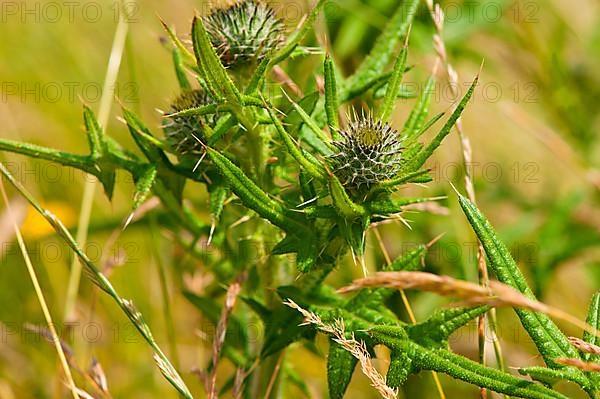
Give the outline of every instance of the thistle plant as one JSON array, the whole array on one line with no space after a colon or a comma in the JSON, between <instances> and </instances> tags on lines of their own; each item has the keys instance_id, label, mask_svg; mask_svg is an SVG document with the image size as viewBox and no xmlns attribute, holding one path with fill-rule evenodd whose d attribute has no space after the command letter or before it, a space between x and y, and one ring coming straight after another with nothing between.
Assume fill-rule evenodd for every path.
<instances>
[{"instance_id":1,"label":"thistle plant","mask_svg":"<svg viewBox=\"0 0 600 399\"><path fill-rule=\"evenodd\" d=\"M399 188L432 180L426 163L450 133L474 93L477 77L429 142L422 137L446 115L429 115L434 77L430 77L402 127L389 120L402 90L402 79L407 70L408 47L406 37L420 2L408 0L400 6L365 59L351 76L343 78L330 54L322 58L323 92L307 86L300 97L291 99L281 86L280 95L270 96L266 86L273 68L295 61L297 56L321 57L301 48L325 0L319 0L299 28L284 38L282 24L265 3L250 0L194 18L191 30L193 53L172 29L163 24L172 42L174 69L182 95L172 103L163 123L164 135L155 135L135 113L123 107L123 118L139 152L126 151L101 129L90 107L83 110L91 153L82 155L1 139L0 149L75 167L97 178L111 198L117 169L131 174L135 183L133 211L154 195L162 205L149 213L164 217L160 227L171 231L174 242L202 261L202 271L215 277L203 293L185 289L181 294L217 327L212 357L198 367L209 397L231 390L241 397L284 397L286 382L307 389L288 364L294 365L294 359L283 354L293 344L311 347L318 328L331 336L326 363L330 398L343 398L359 360L366 371L377 344L390 348L390 363L386 378L373 383L388 395L401 388L411 374L432 371L509 396L537 399L566 398L548 381L566 380L577 384L592 397L599 397L600 375L566 364L560 359L591 360L581 355L546 314L515 306L515 311L547 365L518 369L528 379L472 361L448 348L449 335L490 309L491 304L437 310L419 324L402 321L388 303L395 291L389 288L366 288L351 296L336 292L340 286L325 279L357 265L343 261L348 254L363 266L368 231L377 223L395 218L409 205L435 200L427 197L400 197ZM119 295L97 265L90 261L60 222L50 216L3 167L0 171L44 214L87 267L91 281L112 297L150 345L160 371L183 397L194 397L184 381L192 376L174 367L156 342L139 310ZM486 218L474 204L458 194L459 203L484 248L497 279L529 298L534 298L524 276ZM376 269L381 271L413 271L421 269L429 246L421 245ZM194 182L207 188L206 202L184 197L184 185ZM375 98L349 122L339 119L356 99ZM266 335L257 346L244 332L243 324L262 323ZM237 370L219 387L215 386L218 365L226 358ZM250 237L259 244L260 256L249 262L239 244ZM590 309L589 325L598 328L598 297ZM195 168L172 161L168 153L193 159ZM199 240L210 241L219 251L203 254ZM210 223L195 212L202 207L210 212ZM583 339L594 345L598 336L587 332ZM302 323L305 315L316 315L312 324ZM225 293L222 285L233 286Z\"/></svg>"},{"instance_id":2,"label":"thistle plant","mask_svg":"<svg viewBox=\"0 0 600 399\"><path fill-rule=\"evenodd\" d=\"M267 3L260 0L240 1L238 0L229 5L214 8L207 16L203 17L203 22L211 42L217 53L223 65L227 68L238 68L243 65L259 63L269 52L278 48L284 42L283 23Z\"/></svg>"},{"instance_id":3,"label":"thistle plant","mask_svg":"<svg viewBox=\"0 0 600 399\"><path fill-rule=\"evenodd\" d=\"M173 102L170 107L170 114L164 120L163 127L167 142L176 154L200 153L205 139L204 128L212 123L211 118L194 115L177 115L181 112L193 108L197 108L211 103L211 98L201 88L182 92Z\"/></svg>"},{"instance_id":4,"label":"thistle plant","mask_svg":"<svg viewBox=\"0 0 600 399\"><path fill-rule=\"evenodd\" d=\"M381 121L376 121L371 117L361 116L351 123L347 129L340 131L341 140L333 142L337 152L330 157L332 170L339 180L347 189L360 191L374 186L378 183L396 177L401 167L401 156L402 148L400 134L387 124Z\"/></svg>"}]
</instances>

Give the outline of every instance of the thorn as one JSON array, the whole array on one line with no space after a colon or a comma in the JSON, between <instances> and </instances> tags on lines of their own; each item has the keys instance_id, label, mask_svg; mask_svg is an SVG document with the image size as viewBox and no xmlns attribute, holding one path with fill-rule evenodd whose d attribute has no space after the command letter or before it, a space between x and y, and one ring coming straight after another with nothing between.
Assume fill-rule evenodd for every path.
<instances>
[{"instance_id":1,"label":"thorn","mask_svg":"<svg viewBox=\"0 0 600 399\"><path fill-rule=\"evenodd\" d=\"M458 196L461 196L460 192L457 189L451 181L448 181L448 182L452 188Z\"/></svg>"},{"instance_id":2,"label":"thorn","mask_svg":"<svg viewBox=\"0 0 600 399\"><path fill-rule=\"evenodd\" d=\"M320 198L317 196L313 198L305 201L297 205L296 208L298 208L303 207L303 206L316 201Z\"/></svg>"},{"instance_id":3,"label":"thorn","mask_svg":"<svg viewBox=\"0 0 600 399\"><path fill-rule=\"evenodd\" d=\"M207 242L207 246L210 246L212 241L213 236L216 226L216 222L213 217L212 223L211 221L211 226Z\"/></svg>"},{"instance_id":4,"label":"thorn","mask_svg":"<svg viewBox=\"0 0 600 399\"><path fill-rule=\"evenodd\" d=\"M364 256L362 256L359 258L361 265L364 277L367 277L368 275L368 271L366 265L366 263L364 259Z\"/></svg>"},{"instance_id":5,"label":"thorn","mask_svg":"<svg viewBox=\"0 0 600 399\"><path fill-rule=\"evenodd\" d=\"M447 232L443 232L435 237L430 241L424 246L428 249L430 248L442 238L446 233Z\"/></svg>"},{"instance_id":6,"label":"thorn","mask_svg":"<svg viewBox=\"0 0 600 399\"><path fill-rule=\"evenodd\" d=\"M121 231L124 231L129 225L133 219L133 218L135 215L135 210L130 213L122 227Z\"/></svg>"},{"instance_id":7,"label":"thorn","mask_svg":"<svg viewBox=\"0 0 600 399\"><path fill-rule=\"evenodd\" d=\"M206 155L206 152L204 152L198 161L194 166L193 170L191 171L195 172L198 167L199 167ZM193 135L195 139L195 137L193 134L192 137Z\"/></svg>"}]
</instances>

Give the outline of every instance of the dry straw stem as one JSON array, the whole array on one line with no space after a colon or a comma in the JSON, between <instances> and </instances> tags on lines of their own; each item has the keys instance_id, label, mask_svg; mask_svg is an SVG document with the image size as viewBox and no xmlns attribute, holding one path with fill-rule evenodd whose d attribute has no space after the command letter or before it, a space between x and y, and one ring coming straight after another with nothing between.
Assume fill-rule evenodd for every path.
<instances>
[{"instance_id":1,"label":"dry straw stem","mask_svg":"<svg viewBox=\"0 0 600 399\"><path fill-rule=\"evenodd\" d=\"M216 334L213 342L212 361L212 370L210 379L206 379L209 383L207 391L209 399L214 399L218 398L216 386L217 374L217 369L220 353L223 347L225 341L227 329L227 323L232 312L241 288L241 283L245 277L240 277L237 281L230 285L226 294L225 305L221 313L219 321L216 328Z\"/></svg>"},{"instance_id":2,"label":"dry straw stem","mask_svg":"<svg viewBox=\"0 0 600 399\"><path fill-rule=\"evenodd\" d=\"M345 293L365 288L372 288L383 287L401 289L416 289L436 293L440 295L459 298L465 301L467 305L488 305L494 307L518 307L546 314L550 316L570 323L600 338L600 332L588 324L563 311L527 297L513 288L500 282L493 280L489 282L489 287L485 287L469 282L455 279L449 276L441 276L425 272L403 272L379 272L367 277L355 280L351 285L339 289L338 293Z\"/></svg>"},{"instance_id":3,"label":"dry straw stem","mask_svg":"<svg viewBox=\"0 0 600 399\"><path fill-rule=\"evenodd\" d=\"M583 361L579 359L563 358L558 358L554 360L557 362L564 365L569 366L575 367L581 370L589 372L600 372L600 364L589 362Z\"/></svg>"},{"instance_id":4,"label":"dry straw stem","mask_svg":"<svg viewBox=\"0 0 600 399\"><path fill-rule=\"evenodd\" d=\"M363 372L369 379L372 385L380 394L384 399L393 399L397 398L397 391L386 385L384 377L376 370L372 363L371 358L364 343L355 339L353 333L350 339L346 338L344 325L342 320L337 320L333 326L324 323L319 316L314 313L304 309L289 298L282 303L300 312L304 317L303 325L307 325L312 324L322 331L333 336L335 341L359 360Z\"/></svg>"},{"instance_id":5,"label":"dry straw stem","mask_svg":"<svg viewBox=\"0 0 600 399\"><path fill-rule=\"evenodd\" d=\"M25 263L43 314L60 361L66 379L72 395L74 399L79 399L78 391L80 391L75 384L67 360L65 353L62 347L51 315L36 273L30 258L22 235L16 220L13 216L11 208L2 178L0 178L0 189L1 195L5 204L7 214L12 223L17 241Z\"/></svg>"},{"instance_id":6,"label":"dry straw stem","mask_svg":"<svg viewBox=\"0 0 600 399\"><path fill-rule=\"evenodd\" d=\"M425 0L435 27L436 32L433 37L434 47L438 56L435 69L437 69L437 63L440 62L446 66L446 72L453 95L458 96L457 90L458 84L458 74L450 63L442 36L443 32L444 18L444 14L439 4L433 4L433 0ZM471 169L467 166L472 164L472 149L470 141L464 132L462 126L462 119L459 117L456 122L455 127L460 139L462 150L463 160L465 167L465 187L469 198L475 205L476 199ZM489 276L482 243L478 242L477 265L480 285L488 286ZM485 336L486 315L482 314L478 320L479 357L482 364L485 364L485 345L486 341ZM504 369L500 345L493 327L492 328L494 349L500 367ZM494 325L496 324L494 311L492 309L491 316ZM485 398L487 393L482 388L481 396Z\"/></svg>"},{"instance_id":7,"label":"dry straw stem","mask_svg":"<svg viewBox=\"0 0 600 399\"><path fill-rule=\"evenodd\" d=\"M598 355L600 355L600 347L591 343L589 343L583 340L576 337L569 337L569 342L576 348L581 352L593 354Z\"/></svg>"},{"instance_id":8,"label":"dry straw stem","mask_svg":"<svg viewBox=\"0 0 600 399\"><path fill-rule=\"evenodd\" d=\"M106 376L99 362L94 357L88 370L84 370L77 362L75 355L71 347L59 337L59 342L68 364L73 370L83 377L96 392L96 398L101 399L111 399L112 397L109 392ZM54 344L54 338L51 331L47 328L26 323L25 328L41 337L51 344ZM83 397L95 398L91 395L78 388L77 387L78 394Z\"/></svg>"}]
</instances>

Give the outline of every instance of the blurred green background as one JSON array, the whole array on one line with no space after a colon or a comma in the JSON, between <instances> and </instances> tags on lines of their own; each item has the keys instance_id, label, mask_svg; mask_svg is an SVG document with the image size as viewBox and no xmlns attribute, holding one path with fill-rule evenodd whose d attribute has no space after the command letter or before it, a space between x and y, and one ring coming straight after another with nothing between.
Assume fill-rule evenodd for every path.
<instances>
[{"instance_id":1,"label":"blurred green background","mask_svg":"<svg viewBox=\"0 0 600 399\"><path fill-rule=\"evenodd\" d=\"M593 0L569 2L558 0L441 1L446 17L444 38L452 64L459 74L459 97L463 95L485 59L480 84L462 119L473 148L473 172L478 203L510 246L541 300L584 319L588 300L600 284L600 137L600 3ZM119 10L117 2L4 2L0 6L1 137L22 140L73 152L87 151L81 114L83 101L97 111ZM164 347L167 337L156 256L165 262L177 337L177 356L186 381L197 396L202 397L201 383L189 370L206 365L211 353L211 327L180 294L182 286L200 292L211 281L200 260L185 254L169 235L140 220L119 235L120 225L131 209L132 181L121 174L111 203L98 188L94 201L87 252L105 267L114 267L110 277L123 297L133 298ZM177 397L153 365L150 352L117 308L83 279L72 329L63 326L66 289L72 257L67 248L32 210L28 210L11 190L13 206L23 218L23 232L58 328L84 368L95 358L102 364L113 397ZM29 278L5 216L1 221L0 304L0 398L65 398L54 348L26 329L25 324L45 324ZM159 132L160 109L165 109L178 89L158 15L185 37L194 13L208 8L203 2L184 0L173 2L148 0L127 3L131 13L128 39L116 89L121 102L140 113L148 125ZM452 194L439 208L407 214L411 229L401 224L383 225L384 241L393 256L446 232L429 253L426 270L477 281L475 240ZM335 61L343 72L348 73L357 66L399 2L395 0L331 0L316 26L317 38L327 34ZM0 157L27 188L75 232L85 180L84 174L3 152ZM435 60L432 23L423 2L410 37L409 63L415 66L404 80L408 90L421 90ZM436 182L409 190L433 196L451 194L449 180L462 189L464 172L458 136L451 134L431 163ZM508 367L532 365L542 362L510 311L500 311L500 335ZM327 397L325 363L326 339L318 340L322 357L297 347L287 358L316 398ZM400 398L438 398L429 373L411 377ZM309 7L305 0L271 2L291 30ZM132 151L134 146L120 118L119 102L113 102L107 133ZM312 55L287 72L302 85L317 74L320 55ZM441 72L433 102L433 112L447 111L456 99ZM453 339L452 346L461 353L476 359L477 341L474 325ZM442 384L448 398L476 398L478 389L442 376ZM409 293L419 319L445 301L432 295ZM347 394L351 398L378 397L358 370ZM203 189L191 185L187 190L197 210L208 220ZM349 261L333 277L341 284L362 273ZM399 124L405 119L413 99L399 102L394 118ZM382 263L376 244L370 240L369 264ZM584 396L570 385L558 389L575 398ZM291 387L284 397L303 397L300 391ZM578 336L580 332L568 325L561 325L568 334ZM385 371L385 355L375 363ZM317 46L315 36L306 44Z\"/></svg>"}]
</instances>

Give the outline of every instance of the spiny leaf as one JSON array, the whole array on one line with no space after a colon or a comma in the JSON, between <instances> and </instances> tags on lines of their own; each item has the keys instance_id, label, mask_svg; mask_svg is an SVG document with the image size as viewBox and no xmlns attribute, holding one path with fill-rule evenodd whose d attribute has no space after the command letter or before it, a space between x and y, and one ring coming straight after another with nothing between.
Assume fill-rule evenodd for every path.
<instances>
[{"instance_id":1,"label":"spiny leaf","mask_svg":"<svg viewBox=\"0 0 600 399\"><path fill-rule=\"evenodd\" d=\"M339 180L335 175L329 175L329 189L333 203L339 214L345 218L350 220L358 218L366 214L366 210L363 206L352 201L345 189Z\"/></svg>"},{"instance_id":2,"label":"spiny leaf","mask_svg":"<svg viewBox=\"0 0 600 399\"><path fill-rule=\"evenodd\" d=\"M426 81L424 89L421 93L406 122L401 133L406 137L406 141L409 143L418 138L420 132L423 126L423 124L429 112L429 108L434 90L435 80L433 76L432 76Z\"/></svg>"},{"instance_id":3,"label":"spiny leaf","mask_svg":"<svg viewBox=\"0 0 600 399\"><path fill-rule=\"evenodd\" d=\"M103 130L99 124L92 110L88 106L84 105L84 114L83 112L85 126L92 157L97 158L103 155L106 151L106 143Z\"/></svg>"},{"instance_id":4,"label":"spiny leaf","mask_svg":"<svg viewBox=\"0 0 600 399\"><path fill-rule=\"evenodd\" d=\"M229 195L229 191L226 186L219 184L209 186L210 202L209 207L212 220L215 222L219 220L224 206L225 201Z\"/></svg>"},{"instance_id":5,"label":"spiny leaf","mask_svg":"<svg viewBox=\"0 0 600 399\"><path fill-rule=\"evenodd\" d=\"M307 174L316 179L320 180L324 180L326 175L326 171L323 165L317 163L310 160L306 157L293 141L275 114L274 110L269 106L266 107L273 123L281 139L289 152Z\"/></svg>"},{"instance_id":6,"label":"spiny leaf","mask_svg":"<svg viewBox=\"0 0 600 399\"><path fill-rule=\"evenodd\" d=\"M406 46L404 46L401 51L396 61L392 75L388 84L385 96L380 115L380 120L387 122L393 110L400 88L406 64L408 50Z\"/></svg>"},{"instance_id":7,"label":"spiny leaf","mask_svg":"<svg viewBox=\"0 0 600 399\"><path fill-rule=\"evenodd\" d=\"M374 77L382 74L384 69L389 62L397 45L406 33L418 8L419 0L408 0L399 4L398 8L388 24L383 28L383 33L379 36L375 45L368 56L362 63L354 75L349 78L344 86L343 91L346 93L354 91L368 81L372 81ZM339 97L344 98L348 94L343 94Z\"/></svg>"},{"instance_id":8,"label":"spiny leaf","mask_svg":"<svg viewBox=\"0 0 600 399\"><path fill-rule=\"evenodd\" d=\"M473 203L458 193L459 202L472 227L483 246L489 260L489 266L501 282L516 289L531 299L536 299L523 275L514 261L508 249L500 240L489 222ZM518 308L514 310L519 317L523 326L531 337L548 365L553 368L563 368L557 364L552 360L559 357L579 358L579 354L571 345L568 340L547 315Z\"/></svg>"},{"instance_id":9,"label":"spiny leaf","mask_svg":"<svg viewBox=\"0 0 600 399\"><path fill-rule=\"evenodd\" d=\"M186 91L191 90L191 86L187 78L182 58L181 51L178 47L174 47L172 51L172 56L175 72L181 91Z\"/></svg>"},{"instance_id":10,"label":"spiny leaf","mask_svg":"<svg viewBox=\"0 0 600 399\"><path fill-rule=\"evenodd\" d=\"M194 56L181 41L177 36L173 30L161 19L160 20L161 24L166 31L175 46L179 51L182 56L187 63L192 65L196 63Z\"/></svg>"},{"instance_id":11,"label":"spiny leaf","mask_svg":"<svg viewBox=\"0 0 600 399\"><path fill-rule=\"evenodd\" d=\"M232 103L241 103L241 95L222 64L212 45L205 29L201 18L195 17L192 24L192 36L194 52L205 82L209 87L215 93L217 98L223 97Z\"/></svg>"},{"instance_id":12,"label":"spiny leaf","mask_svg":"<svg viewBox=\"0 0 600 399\"><path fill-rule=\"evenodd\" d=\"M523 398L536 399L567 399L567 397L557 392L538 384L514 377L511 375L495 369L489 368L446 350L436 350L426 349L409 341L405 347L416 367L423 369L441 372L474 385L486 388L496 392Z\"/></svg>"},{"instance_id":13,"label":"spiny leaf","mask_svg":"<svg viewBox=\"0 0 600 399\"><path fill-rule=\"evenodd\" d=\"M572 368L566 368L558 370L552 369L545 367L527 367L527 368L518 368L519 373L523 375L529 375L534 379L543 383L551 386L559 380L571 381L577 384L590 393L592 393L591 397L594 397L593 392L597 389L592 385L591 385L589 380L582 378L581 374L577 372Z\"/></svg>"},{"instance_id":14,"label":"spiny leaf","mask_svg":"<svg viewBox=\"0 0 600 399\"><path fill-rule=\"evenodd\" d=\"M333 137L336 139L337 129L339 129L338 111L339 107L338 91L335 74L335 66L329 55L327 55L324 62L324 74L325 96L325 108L329 127Z\"/></svg>"},{"instance_id":15,"label":"spiny leaf","mask_svg":"<svg viewBox=\"0 0 600 399\"><path fill-rule=\"evenodd\" d=\"M465 325L471 320L487 312L490 308L486 306L481 306L473 308L453 308L441 310L435 313L425 321L405 328L413 341L428 347L434 347L442 345L448 346L446 341L453 332Z\"/></svg>"},{"instance_id":16,"label":"spiny leaf","mask_svg":"<svg viewBox=\"0 0 600 399\"><path fill-rule=\"evenodd\" d=\"M430 202L440 199L438 196L433 198L405 198L395 199L377 200L366 204L366 207L371 215L389 215L398 213L402 212L403 208L408 205L421 203Z\"/></svg>"},{"instance_id":17,"label":"spiny leaf","mask_svg":"<svg viewBox=\"0 0 600 399\"><path fill-rule=\"evenodd\" d=\"M591 326L597 330L600 330L600 291L594 294L591 301L588 311L588 314L586 322ZM584 330L583 339L587 342L593 345L600 345L600 338ZM595 355L587 353L583 355L584 360L589 361L600 362L600 355Z\"/></svg>"},{"instance_id":18,"label":"spiny leaf","mask_svg":"<svg viewBox=\"0 0 600 399\"><path fill-rule=\"evenodd\" d=\"M152 189L157 176L157 168L153 166L149 166L143 173L136 183L135 187L135 191L133 201L133 210L137 209L147 198Z\"/></svg>"},{"instance_id":19,"label":"spiny leaf","mask_svg":"<svg viewBox=\"0 0 600 399\"><path fill-rule=\"evenodd\" d=\"M263 85L264 79L269 69L271 58L269 53L261 61L257 68L254 72L244 92L247 95L254 95L258 93Z\"/></svg>"},{"instance_id":20,"label":"spiny leaf","mask_svg":"<svg viewBox=\"0 0 600 399\"><path fill-rule=\"evenodd\" d=\"M355 368L358 361L358 359L349 352L343 349L341 345L330 339L329 344L329 351L327 359L327 374L329 393L330 399L342 399L350 382Z\"/></svg>"},{"instance_id":21,"label":"spiny leaf","mask_svg":"<svg viewBox=\"0 0 600 399\"><path fill-rule=\"evenodd\" d=\"M462 99L448 120L429 145L422 150L410 163L410 167L414 170L419 169L440 145L444 138L448 135L472 96L473 93L479 79L478 75L474 80L465 96Z\"/></svg>"},{"instance_id":22,"label":"spiny leaf","mask_svg":"<svg viewBox=\"0 0 600 399\"><path fill-rule=\"evenodd\" d=\"M311 28L317 17L320 10L327 0L320 0L311 11L300 27L300 28L290 35L287 42L274 56L270 65L274 65L284 60L289 57L298 45L299 43Z\"/></svg>"},{"instance_id":23,"label":"spiny leaf","mask_svg":"<svg viewBox=\"0 0 600 399\"><path fill-rule=\"evenodd\" d=\"M112 199L116 177L116 173L117 165L113 159L108 156L107 141L102 128L96 118L92 110L88 107L84 105L84 122L91 151L91 156L95 163L95 167L97 171L96 175L103 186L105 193L109 199Z\"/></svg>"},{"instance_id":24,"label":"spiny leaf","mask_svg":"<svg viewBox=\"0 0 600 399\"><path fill-rule=\"evenodd\" d=\"M390 364L387 373L386 380L386 384L392 388L397 388L403 385L406 381L409 375L412 371L412 362L409 356L405 352L399 351L393 351L390 355Z\"/></svg>"},{"instance_id":25,"label":"spiny leaf","mask_svg":"<svg viewBox=\"0 0 600 399\"><path fill-rule=\"evenodd\" d=\"M333 153L333 148L329 142L330 141L316 123L302 106L290 100L291 103L295 111L300 117L307 129L303 130L305 138L309 144L323 155L327 156ZM309 135L305 133L311 133Z\"/></svg>"},{"instance_id":26,"label":"spiny leaf","mask_svg":"<svg viewBox=\"0 0 600 399\"><path fill-rule=\"evenodd\" d=\"M255 211L262 217L286 231L297 229L298 232L305 231L305 227L298 222L289 218L285 215L283 207L278 203L269 198L267 194L263 191L249 178L244 173L241 169L232 163L229 159L210 147L206 147L207 153L215 165L227 180L232 190L242 201L247 207Z\"/></svg>"}]
</instances>

